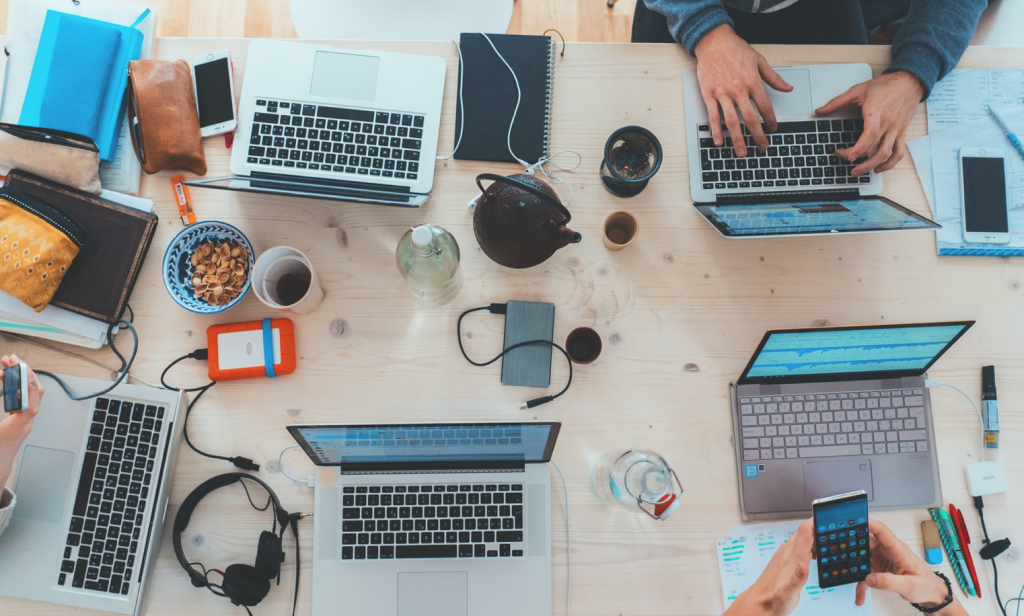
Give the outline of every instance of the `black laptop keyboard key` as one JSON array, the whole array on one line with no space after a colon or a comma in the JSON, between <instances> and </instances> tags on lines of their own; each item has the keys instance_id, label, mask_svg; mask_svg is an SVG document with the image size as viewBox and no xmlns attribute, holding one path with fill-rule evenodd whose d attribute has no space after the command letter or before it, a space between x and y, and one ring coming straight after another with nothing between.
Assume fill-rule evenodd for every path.
<instances>
[{"instance_id":1,"label":"black laptop keyboard key","mask_svg":"<svg viewBox=\"0 0 1024 616\"><path fill-rule=\"evenodd\" d=\"M400 545L395 547L395 558L400 559L439 558L454 558L458 557L458 546L454 545L439 544L431 544L429 545Z\"/></svg>"}]
</instances>

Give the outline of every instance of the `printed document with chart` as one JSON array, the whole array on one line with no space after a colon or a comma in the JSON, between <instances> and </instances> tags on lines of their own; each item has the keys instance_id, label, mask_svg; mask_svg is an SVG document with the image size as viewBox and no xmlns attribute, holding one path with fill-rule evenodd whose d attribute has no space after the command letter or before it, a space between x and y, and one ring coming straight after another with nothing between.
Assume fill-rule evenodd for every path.
<instances>
[{"instance_id":1,"label":"printed document with chart","mask_svg":"<svg viewBox=\"0 0 1024 616\"><path fill-rule=\"evenodd\" d=\"M1001 256L1024 256L1024 160L1011 146L1006 136L989 112L989 106L999 109L1017 135L1024 135L1024 69L960 69L952 72L936 84L927 102L928 129L929 135L909 142L908 146L935 220L944 227L936 232L937 252L941 255ZM1007 175L1010 243L1001 245L969 244L964 242L962 233L959 152L961 147L995 147L1003 150Z\"/></svg>"},{"instance_id":2,"label":"printed document with chart","mask_svg":"<svg viewBox=\"0 0 1024 616\"><path fill-rule=\"evenodd\" d=\"M729 534L717 541L717 552L721 577L724 606L727 610L739 594L751 586L762 572L779 547L789 539L802 521L796 520L733 527L729 529ZM851 584L822 590L817 584L817 569L815 561L811 559L808 580L802 591L799 603L791 616L872 616L871 592L867 594L865 605L860 608L855 605L855 585Z\"/></svg>"}]
</instances>

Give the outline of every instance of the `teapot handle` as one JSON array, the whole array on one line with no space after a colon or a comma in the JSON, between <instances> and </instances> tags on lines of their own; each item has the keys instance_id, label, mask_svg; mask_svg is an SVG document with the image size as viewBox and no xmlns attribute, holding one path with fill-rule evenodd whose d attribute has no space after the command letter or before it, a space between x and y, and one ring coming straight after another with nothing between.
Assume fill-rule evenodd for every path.
<instances>
[{"instance_id":1,"label":"teapot handle","mask_svg":"<svg viewBox=\"0 0 1024 616\"><path fill-rule=\"evenodd\" d=\"M482 194L486 194L486 191L482 185L482 180L487 180L503 182L514 186L534 195L547 202L561 212L565 218L563 225L567 225L571 220L571 214L565 206L542 191L521 181L509 177L496 174L486 173L476 176L476 183Z\"/></svg>"}]
</instances>

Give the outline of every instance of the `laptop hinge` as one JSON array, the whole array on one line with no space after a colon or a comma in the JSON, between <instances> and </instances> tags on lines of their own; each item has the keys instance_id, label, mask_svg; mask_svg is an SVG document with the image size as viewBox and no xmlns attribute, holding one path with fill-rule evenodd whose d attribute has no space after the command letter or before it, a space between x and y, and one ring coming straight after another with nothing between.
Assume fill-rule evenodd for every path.
<instances>
[{"instance_id":1,"label":"laptop hinge","mask_svg":"<svg viewBox=\"0 0 1024 616\"><path fill-rule=\"evenodd\" d=\"M262 179L285 183L326 186L397 193L409 193L412 191L407 187L400 187L368 182L354 182L342 180L319 178L307 178L296 176L254 171L246 178L251 179Z\"/></svg>"},{"instance_id":2,"label":"laptop hinge","mask_svg":"<svg viewBox=\"0 0 1024 616\"><path fill-rule=\"evenodd\" d=\"M769 192L759 192L737 193L725 195L716 195L715 205L744 205L787 202L805 202L827 200L856 200L862 197L857 189L844 189L831 190L795 191Z\"/></svg>"}]
</instances>

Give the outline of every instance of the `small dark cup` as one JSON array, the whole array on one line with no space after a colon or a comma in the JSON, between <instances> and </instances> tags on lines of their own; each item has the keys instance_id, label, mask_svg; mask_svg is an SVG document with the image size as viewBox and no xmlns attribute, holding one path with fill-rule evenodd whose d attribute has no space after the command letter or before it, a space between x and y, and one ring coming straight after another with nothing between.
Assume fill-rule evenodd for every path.
<instances>
[{"instance_id":1,"label":"small dark cup","mask_svg":"<svg viewBox=\"0 0 1024 616\"><path fill-rule=\"evenodd\" d=\"M581 327L572 331L568 336L565 343L566 350L573 362L579 364L589 364L593 362L600 356L602 349L602 341L600 335L593 329L586 327Z\"/></svg>"},{"instance_id":2,"label":"small dark cup","mask_svg":"<svg viewBox=\"0 0 1024 616\"><path fill-rule=\"evenodd\" d=\"M651 178L656 174L662 162L663 154L660 142L650 130L637 126L626 126L615 131L607 140L600 171L602 182L607 190L620 197L632 197L643 191Z\"/></svg>"}]
</instances>

